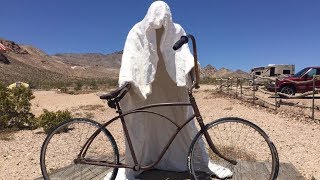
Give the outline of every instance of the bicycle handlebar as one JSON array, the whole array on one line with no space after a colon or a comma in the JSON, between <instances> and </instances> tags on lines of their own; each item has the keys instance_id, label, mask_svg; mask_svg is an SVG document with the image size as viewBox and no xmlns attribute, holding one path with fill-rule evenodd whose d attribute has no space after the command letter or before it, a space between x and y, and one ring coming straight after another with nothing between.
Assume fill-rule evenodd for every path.
<instances>
[{"instance_id":1,"label":"bicycle handlebar","mask_svg":"<svg viewBox=\"0 0 320 180\"><path fill-rule=\"evenodd\" d=\"M186 36L181 36L180 40L179 40L174 44L173 49L174 50L179 50L177 49L181 48L182 45L188 43L188 37Z\"/></svg>"},{"instance_id":2,"label":"bicycle handlebar","mask_svg":"<svg viewBox=\"0 0 320 180\"><path fill-rule=\"evenodd\" d=\"M174 44L173 48L174 50L178 50L183 44L188 43L188 39L189 37L192 41L193 49L194 62L194 66L193 71L194 69L195 77L196 77L192 87L190 90L192 91L193 88L197 89L201 86L199 86L200 79L200 75L198 63L197 53L196 42L194 36L190 34L186 35L188 36L181 36L180 40L179 40Z\"/></svg>"}]
</instances>

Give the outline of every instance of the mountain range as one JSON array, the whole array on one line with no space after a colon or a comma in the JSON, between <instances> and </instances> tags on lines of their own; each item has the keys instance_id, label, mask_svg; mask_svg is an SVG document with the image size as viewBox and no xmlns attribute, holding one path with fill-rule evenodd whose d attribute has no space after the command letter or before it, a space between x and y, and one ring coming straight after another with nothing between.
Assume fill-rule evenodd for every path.
<instances>
[{"instance_id":1,"label":"mountain range","mask_svg":"<svg viewBox=\"0 0 320 180\"><path fill-rule=\"evenodd\" d=\"M57 81L64 81L72 79L109 78L114 79L118 78L122 55L122 51L116 52L110 54L88 53L79 54L73 53L61 53L52 55L48 55L40 49L29 45L21 45L7 39L0 38L0 43L4 45L8 50L4 52L0 52L0 81L7 84L18 81L22 81L32 83L39 83ZM232 71L225 68L218 70L212 66L209 65L201 69L201 77L247 77L249 74L240 70Z\"/></svg>"}]
</instances>

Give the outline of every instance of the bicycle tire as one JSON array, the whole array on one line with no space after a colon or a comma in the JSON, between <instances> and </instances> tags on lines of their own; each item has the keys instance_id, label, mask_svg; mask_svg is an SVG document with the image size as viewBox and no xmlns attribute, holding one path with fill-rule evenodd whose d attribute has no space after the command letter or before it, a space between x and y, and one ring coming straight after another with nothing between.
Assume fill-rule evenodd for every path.
<instances>
[{"instance_id":1,"label":"bicycle tire","mask_svg":"<svg viewBox=\"0 0 320 180\"><path fill-rule=\"evenodd\" d=\"M207 142L202 131L199 131L190 145L188 157L188 166L191 178L192 179L204 179L219 178L207 167L212 163L229 169L232 173L232 177L227 177L227 179L262 179L273 180L277 178L279 169L279 162L277 150L272 142L265 132L258 126L244 119L233 117L225 117L207 124L205 128L218 151L224 156L237 161L236 166L222 158L212 151ZM199 156L199 153L206 153L205 155ZM233 138L237 136L237 140ZM206 159L202 157L208 157ZM237 129L239 127L242 129Z\"/></svg>"},{"instance_id":2,"label":"bicycle tire","mask_svg":"<svg viewBox=\"0 0 320 180\"><path fill-rule=\"evenodd\" d=\"M75 118L62 123L53 129L47 136L42 146L40 156L40 163L42 174L44 179L103 179L107 173L111 174L110 179L115 179L119 168L112 168L104 166L100 166L81 164L75 164L73 160L78 156L82 147L88 138L100 127L101 131L92 142L87 151L86 156L92 159L110 160L112 163L119 164L119 154L116 142L110 132L105 128L101 128L102 125L95 121L84 118ZM88 136L85 138L81 137Z\"/></svg>"}]
</instances>

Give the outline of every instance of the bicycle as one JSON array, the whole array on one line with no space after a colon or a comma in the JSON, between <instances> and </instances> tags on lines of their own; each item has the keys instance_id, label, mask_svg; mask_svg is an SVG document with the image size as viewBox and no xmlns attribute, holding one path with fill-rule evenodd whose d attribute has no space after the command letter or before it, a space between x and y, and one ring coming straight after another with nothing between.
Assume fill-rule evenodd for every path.
<instances>
[{"instance_id":1,"label":"bicycle","mask_svg":"<svg viewBox=\"0 0 320 180\"><path fill-rule=\"evenodd\" d=\"M189 148L188 161L188 167L191 179L210 179L215 177L214 173L210 172L203 168L203 162L198 162L197 152L202 150L196 148L204 147L209 157L209 161L230 169L233 173L232 179L247 178L251 174L247 171L257 170L263 166L269 170L256 173L252 179L267 179L272 180L277 178L279 169L279 161L277 151L274 145L265 132L256 125L246 120L235 117L228 117L219 119L204 125L204 123L195 99L193 95L193 89L199 89L199 71L195 38L192 35L183 36L176 43L173 48L175 50L179 49L183 44L188 43L188 39L192 40L194 58L195 66L191 73L192 85L188 90L189 102L177 102L152 104L140 107L126 112L122 112L119 102L129 90L132 84L127 83L114 91L104 95L100 96L100 99L107 100L108 106L117 110L118 116L117 116L102 124L86 118L77 118L64 122L59 125L49 133L44 142L41 149L40 161L41 169L44 179L53 179L57 178L64 179L68 177L89 179L94 178L103 178L106 172L111 173L111 179L115 179L119 168L130 168L136 171L143 170L150 170L160 161L179 132L192 120L196 119L200 127L199 131L194 138ZM174 125L177 129L173 134L156 161L150 164L141 166L137 160L128 131L124 117L136 113L147 113L162 117L165 120ZM123 128L124 134L130 150L134 165L125 164L119 161L119 151L115 139L107 128L111 124L116 120L120 120ZM169 118L148 109L169 106L191 106L195 112L181 125L179 125ZM61 142L62 138L69 145L78 142L80 151L73 148L64 149L64 147L56 143ZM58 163L58 165L54 165L51 158L56 159L62 153L71 154L75 153L73 157L63 158ZM51 152L49 149L54 147L55 145L57 149ZM84 139L81 137L85 135L89 136ZM93 128L89 131L88 127ZM75 134L79 131L79 135ZM89 126L84 128L84 125ZM105 172L101 174L97 173Z\"/></svg>"}]
</instances>

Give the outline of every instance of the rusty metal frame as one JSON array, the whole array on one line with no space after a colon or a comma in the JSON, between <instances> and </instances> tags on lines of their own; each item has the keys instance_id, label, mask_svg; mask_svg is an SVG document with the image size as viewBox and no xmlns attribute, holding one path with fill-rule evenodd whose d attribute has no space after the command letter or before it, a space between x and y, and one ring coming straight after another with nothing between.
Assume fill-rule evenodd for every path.
<instances>
[{"instance_id":1,"label":"rusty metal frame","mask_svg":"<svg viewBox=\"0 0 320 180\"><path fill-rule=\"evenodd\" d=\"M175 106L179 107L184 106L192 106L192 103L172 102L174 103L161 103L144 106L122 113L120 106L117 103L119 115L111 119L105 123L97 130L96 130L83 146L78 156L78 158L75 162L83 164L88 164L95 165L112 167L117 168L130 168L136 170L147 170L153 168L157 164L158 164L174 140L177 135L189 122L193 120L197 115L193 114L189 117L187 119L182 125L179 125L169 118L168 117L154 111L146 110L147 109L158 107L166 107ZM170 138L167 143L162 150L156 161L151 164L140 167L136 157L135 152L133 148L129 133L127 129L126 124L124 117L130 114L135 114L138 113L146 113L153 114L159 116L168 121L172 124L177 128L176 130ZM95 138L101 131L102 128L105 128L113 122L120 119L123 127L125 137L127 141L132 157L133 161L135 165L134 166L126 164L121 163L117 164L104 161L89 159L85 159L85 155L89 147Z\"/></svg>"}]
</instances>

